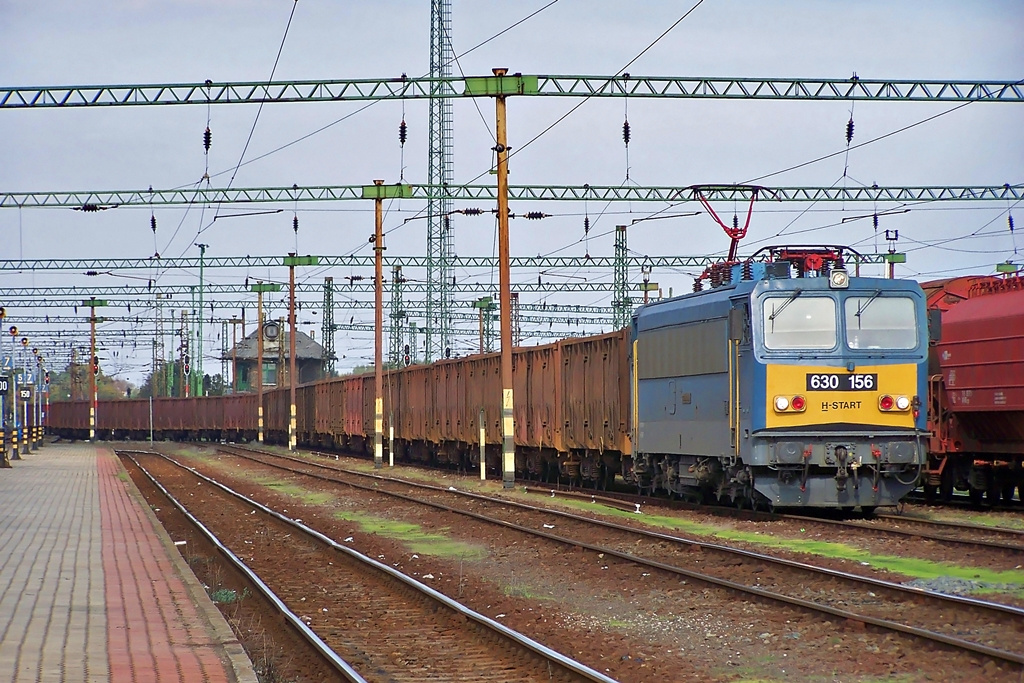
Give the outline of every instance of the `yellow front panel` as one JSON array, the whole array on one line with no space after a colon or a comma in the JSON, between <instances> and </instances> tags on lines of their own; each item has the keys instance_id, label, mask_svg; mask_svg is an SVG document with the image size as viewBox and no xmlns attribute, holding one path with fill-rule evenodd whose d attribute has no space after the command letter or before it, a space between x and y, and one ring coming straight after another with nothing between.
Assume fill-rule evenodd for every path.
<instances>
[{"instance_id":1,"label":"yellow front panel","mask_svg":"<svg viewBox=\"0 0 1024 683\"><path fill-rule=\"evenodd\" d=\"M858 366L854 373L848 373L844 368L803 365L770 365L766 369L766 389L765 404L767 428L812 426L833 423L844 423L914 428L913 410L883 412L877 404L882 395L915 397L917 383L916 366L912 364L869 366ZM808 374L846 375L851 374L864 375L877 373L877 386L871 390L808 390ZM799 395L806 399L806 409L802 412L775 412L774 398L780 395L790 398Z\"/></svg>"}]
</instances>

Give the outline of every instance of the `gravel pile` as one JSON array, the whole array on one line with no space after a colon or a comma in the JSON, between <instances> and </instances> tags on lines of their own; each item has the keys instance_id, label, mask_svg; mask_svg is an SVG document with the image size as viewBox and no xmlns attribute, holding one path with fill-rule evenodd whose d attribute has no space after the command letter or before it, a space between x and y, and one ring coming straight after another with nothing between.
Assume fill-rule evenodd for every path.
<instances>
[{"instance_id":1,"label":"gravel pile","mask_svg":"<svg viewBox=\"0 0 1024 683\"><path fill-rule=\"evenodd\" d=\"M986 582L947 576L941 576L931 579L916 579L905 583L907 586L924 589L951 595L966 596L976 591L984 589L999 591L1011 591L1020 587L1016 585Z\"/></svg>"}]
</instances>

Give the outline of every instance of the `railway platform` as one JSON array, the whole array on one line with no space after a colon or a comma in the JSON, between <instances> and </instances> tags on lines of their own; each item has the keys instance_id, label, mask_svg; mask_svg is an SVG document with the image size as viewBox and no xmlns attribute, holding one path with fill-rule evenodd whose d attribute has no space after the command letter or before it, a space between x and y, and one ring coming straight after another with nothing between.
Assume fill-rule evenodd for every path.
<instances>
[{"instance_id":1,"label":"railway platform","mask_svg":"<svg viewBox=\"0 0 1024 683\"><path fill-rule=\"evenodd\" d=\"M241 645L129 478L109 447L87 444L48 444L0 472L0 681L65 682L152 682L257 683L255 673Z\"/></svg>"}]
</instances>

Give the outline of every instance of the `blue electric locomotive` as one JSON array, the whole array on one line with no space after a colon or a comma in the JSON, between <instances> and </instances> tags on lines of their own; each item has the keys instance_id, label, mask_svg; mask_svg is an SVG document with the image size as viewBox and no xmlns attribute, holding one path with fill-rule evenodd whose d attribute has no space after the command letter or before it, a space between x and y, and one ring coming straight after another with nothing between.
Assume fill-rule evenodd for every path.
<instances>
[{"instance_id":1,"label":"blue electric locomotive","mask_svg":"<svg viewBox=\"0 0 1024 683\"><path fill-rule=\"evenodd\" d=\"M915 487L925 459L925 416L920 409L927 393L928 320L924 293L915 281L851 276L843 264L856 254L845 247L784 248L771 247L742 263L723 263L706 271L711 289L644 305L634 313L631 340L633 457L622 473L642 489L745 506L844 508L894 505Z\"/></svg>"}]
</instances>

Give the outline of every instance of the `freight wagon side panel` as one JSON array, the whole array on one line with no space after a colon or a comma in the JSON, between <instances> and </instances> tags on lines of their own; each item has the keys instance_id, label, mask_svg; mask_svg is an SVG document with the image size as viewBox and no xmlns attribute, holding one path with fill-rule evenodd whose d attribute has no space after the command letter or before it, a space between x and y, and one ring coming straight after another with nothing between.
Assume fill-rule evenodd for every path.
<instances>
[{"instance_id":1,"label":"freight wagon side panel","mask_svg":"<svg viewBox=\"0 0 1024 683\"><path fill-rule=\"evenodd\" d=\"M559 349L557 344L553 344L525 349L518 349L513 357L515 440L517 445L533 448L550 448L564 452L564 446L555 429L558 417L559 393L557 389L555 379L558 368Z\"/></svg>"},{"instance_id":2,"label":"freight wagon side panel","mask_svg":"<svg viewBox=\"0 0 1024 683\"><path fill-rule=\"evenodd\" d=\"M375 400L376 394L374 374L370 373L359 376L362 384L363 408L361 427L360 433L365 436L372 448L372 444L375 431Z\"/></svg>"},{"instance_id":3,"label":"freight wagon side panel","mask_svg":"<svg viewBox=\"0 0 1024 683\"><path fill-rule=\"evenodd\" d=\"M1000 286L1003 291L973 297L952 307L943 317L942 339L937 348L949 408L957 417L963 429L976 440L993 443L1016 443L1024 450L1024 278L1012 278L989 286Z\"/></svg>"},{"instance_id":4,"label":"freight wagon side panel","mask_svg":"<svg viewBox=\"0 0 1024 683\"><path fill-rule=\"evenodd\" d=\"M498 444L502 443L501 422L501 408L500 357L494 354L474 356L468 363L467 386L467 410L471 411L475 427L471 437L473 444L479 444L479 415L481 407L484 408L485 441L489 444Z\"/></svg>"},{"instance_id":5,"label":"freight wagon side panel","mask_svg":"<svg viewBox=\"0 0 1024 683\"><path fill-rule=\"evenodd\" d=\"M359 435L361 431L362 419L362 383L355 377L350 376L345 378L343 382L344 386L342 395L343 405L343 413L342 420L344 433L350 436Z\"/></svg>"},{"instance_id":6,"label":"freight wagon side panel","mask_svg":"<svg viewBox=\"0 0 1024 683\"><path fill-rule=\"evenodd\" d=\"M621 330L614 333L580 340L566 340L560 344L563 360L564 406L566 425L565 441L569 448L603 452L607 450L629 453L628 433L629 425L629 392L626 347L626 332Z\"/></svg>"}]
</instances>

